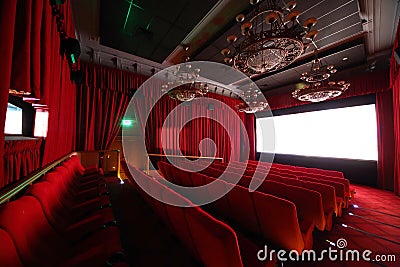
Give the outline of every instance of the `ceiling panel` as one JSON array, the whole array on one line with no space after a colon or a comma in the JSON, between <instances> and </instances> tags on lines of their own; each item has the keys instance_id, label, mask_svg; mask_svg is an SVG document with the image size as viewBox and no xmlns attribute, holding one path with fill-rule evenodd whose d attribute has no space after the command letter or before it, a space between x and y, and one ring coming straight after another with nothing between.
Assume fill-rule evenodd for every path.
<instances>
[{"instance_id":1,"label":"ceiling panel","mask_svg":"<svg viewBox=\"0 0 400 267\"><path fill-rule=\"evenodd\" d=\"M158 62L162 62L182 41L189 33L213 7L219 0L202 1L180 0L165 0L161 1L153 0L131 0L133 1L119 0L109 1L105 0L101 0L100 11L100 44L134 54L138 56Z\"/></svg>"},{"instance_id":2,"label":"ceiling panel","mask_svg":"<svg viewBox=\"0 0 400 267\"><path fill-rule=\"evenodd\" d=\"M176 54L176 58L182 58L182 52L179 45L185 40L198 40L189 51L192 60L208 60L218 62L223 62L223 57L220 53L221 49L227 47L226 36L233 33L241 37L240 24L235 22L235 13L248 13L251 7L248 0L220 0L204 1L182 0L116 0L112 1L102 0L90 0L86 1L72 0L77 32L81 42L85 36L89 36L90 41L82 45L82 49L97 49L109 48L110 57L121 55L132 54L136 58L143 59L148 69L162 65L157 62L162 62L169 55ZM317 17L318 21L315 27L319 32L315 40L318 49L328 63L336 66L340 72L356 65L375 61L380 62L383 56L389 57L382 50L391 50L399 16L399 0L297 0L296 10L302 12L299 18L300 23L310 17ZM265 91L285 85L291 82L296 83L301 73L308 70L314 47L311 47L295 62L283 70L277 72L251 77L255 81L261 85L267 84ZM208 24L206 32L197 31L198 24L207 15ZM209 14L218 7L222 9L213 17ZM100 43L100 48L93 46L93 39ZM233 77L227 77L225 82L231 82ZM350 57L348 61L341 60L345 56ZM128 52L115 53L116 50ZM130 7L130 15L126 16ZM81 53L86 54L87 50Z\"/></svg>"},{"instance_id":3,"label":"ceiling panel","mask_svg":"<svg viewBox=\"0 0 400 267\"><path fill-rule=\"evenodd\" d=\"M290 69L288 69L261 79L256 81L256 84L263 90L271 90L279 86L300 82L301 73L310 71L312 57L308 62ZM324 65L334 65L338 72L350 65L355 66L366 62L365 50L364 45L359 45L331 54L329 56L323 57L321 59ZM348 57L348 61L343 61L343 57Z\"/></svg>"}]
</instances>

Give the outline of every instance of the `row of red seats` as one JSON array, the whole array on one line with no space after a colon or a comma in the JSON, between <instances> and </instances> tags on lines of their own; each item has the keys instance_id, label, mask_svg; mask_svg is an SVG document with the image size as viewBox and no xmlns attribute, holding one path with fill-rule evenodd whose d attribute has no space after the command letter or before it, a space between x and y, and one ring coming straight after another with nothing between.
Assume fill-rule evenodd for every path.
<instances>
[{"instance_id":1,"label":"row of red seats","mask_svg":"<svg viewBox=\"0 0 400 267\"><path fill-rule=\"evenodd\" d=\"M124 266L128 266L120 241L120 234L111 208L106 185L98 168L83 169L77 156L73 156L61 165L45 175L40 182L33 184L28 190L25 195L0 207L0 233L1 237L0 260L3 266Z\"/></svg>"},{"instance_id":2,"label":"row of red seats","mask_svg":"<svg viewBox=\"0 0 400 267\"><path fill-rule=\"evenodd\" d=\"M355 189L350 187L350 183L348 179L345 179L343 172L313 168L302 167L282 164L273 163L272 166L274 168L281 171L286 171L286 173L292 173L307 177L327 180L331 180L339 182L344 184L345 188L346 197L350 199L354 199ZM247 164L254 166L261 163L256 161L247 161Z\"/></svg>"},{"instance_id":3,"label":"row of red seats","mask_svg":"<svg viewBox=\"0 0 400 267\"><path fill-rule=\"evenodd\" d=\"M264 179L266 175L267 178L258 189L258 191L271 194L292 201L297 207L298 217L304 220L314 222L318 230L326 230L330 231L332 227L333 214L339 214L336 203L335 189L328 185L318 183L301 181L294 179L290 179L284 178L271 172L269 174L265 173L258 173L259 176L255 175L253 179ZM226 176L221 178L228 178L226 181L238 184L248 188L252 178L244 174L254 174L254 170L250 173L242 168L236 168L235 165L229 167L230 173L220 164L213 164L205 169L201 173L217 178L221 176L225 172ZM189 170L192 170L201 167L201 164L189 163L178 162ZM180 177L175 177L175 179L185 179L186 174L181 172ZM283 184L277 185L267 180L273 180L277 182L284 183L286 187ZM237 173L244 173L241 177L237 177ZM182 180L177 182L182 185Z\"/></svg>"},{"instance_id":4,"label":"row of red seats","mask_svg":"<svg viewBox=\"0 0 400 267\"><path fill-rule=\"evenodd\" d=\"M314 223L309 221L299 220L297 213L296 206L290 201L268 194L257 191L251 192L246 188L239 185L235 185L216 178L194 172L188 172L175 167L169 163L159 162L159 168L170 182L187 187L194 186L198 187L213 182L215 183L212 191L204 191L200 197L214 198L216 193L223 191L229 192L217 200L209 204L209 209L215 214L238 226L240 230L249 234L248 236L254 238L255 242L260 241L259 238L263 237L261 243L265 242L279 249L296 250L300 252L304 249L311 249L313 241L312 234ZM186 197L190 197L195 204L197 195L192 194Z\"/></svg>"},{"instance_id":5,"label":"row of red seats","mask_svg":"<svg viewBox=\"0 0 400 267\"><path fill-rule=\"evenodd\" d=\"M314 223L317 229L323 231L326 227L326 222L322 200L321 194L315 191L300 187L284 184L280 182L265 180L257 190L264 193L269 194L291 201L296 205L298 216L301 221L310 222ZM227 172L226 170L221 178L222 170L214 168L207 168L202 173L209 176L222 179L227 178L230 180L239 178L238 185L248 188L252 179L252 176L243 175L237 178L238 172ZM231 170L234 171L235 167Z\"/></svg>"},{"instance_id":6,"label":"row of red seats","mask_svg":"<svg viewBox=\"0 0 400 267\"><path fill-rule=\"evenodd\" d=\"M174 231L184 245L191 251L194 258L195 258L205 266L215 267L234 266L273 266L277 260L262 262L257 260L257 253L260 248L244 236L236 232L228 225L216 219L188 200L163 184L161 179L158 180L147 175L135 167L123 162L122 165L126 174L130 182L165 223L168 227ZM164 202L172 202L181 204L179 206L173 206ZM141 188L136 181L138 182L146 188ZM151 193L151 197L146 191Z\"/></svg>"},{"instance_id":7,"label":"row of red seats","mask_svg":"<svg viewBox=\"0 0 400 267\"><path fill-rule=\"evenodd\" d=\"M315 180L319 180L324 183L329 184L335 187L337 192L338 197L342 198L344 208L348 208L349 202L352 199L354 199L355 189L350 187L350 183L349 180L341 177L336 177L325 174L309 172L303 172L302 170L294 169L297 167L285 167L290 165L284 165L284 168L282 164L277 165L273 164L270 171L278 173L286 176L290 175L291 177L295 176L299 179L311 181Z\"/></svg>"},{"instance_id":8,"label":"row of red seats","mask_svg":"<svg viewBox=\"0 0 400 267\"><path fill-rule=\"evenodd\" d=\"M238 162L234 162L230 165L236 166L238 171L245 169L244 173L247 175L257 177L255 178L264 179L270 177L274 175L278 175L285 178L296 179L309 182L314 182L318 183L333 186L335 189L336 207L336 215L340 217L342 213L342 207L347 207L348 203L348 199L349 193L346 194L346 190L345 184L349 184L349 181L347 179L331 177L329 179L316 175L313 177L309 177L309 174L307 174L285 170L280 169L273 164L268 173L264 170L263 165L268 163L262 163L258 165L242 163ZM223 163L214 163L210 166L224 170L228 165ZM257 165L258 167L256 172Z\"/></svg>"}]
</instances>

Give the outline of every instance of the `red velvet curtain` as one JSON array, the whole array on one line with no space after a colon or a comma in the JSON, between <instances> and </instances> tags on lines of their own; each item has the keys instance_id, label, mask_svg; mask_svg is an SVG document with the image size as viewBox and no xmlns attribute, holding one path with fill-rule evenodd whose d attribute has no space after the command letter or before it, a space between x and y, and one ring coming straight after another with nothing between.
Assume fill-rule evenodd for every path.
<instances>
[{"instance_id":1,"label":"red velvet curtain","mask_svg":"<svg viewBox=\"0 0 400 267\"><path fill-rule=\"evenodd\" d=\"M378 179L377 183L378 187L384 189L389 190L393 190L394 164L394 127L393 108L392 91L382 92L376 93L376 114L377 118L378 138Z\"/></svg>"},{"instance_id":2,"label":"red velvet curtain","mask_svg":"<svg viewBox=\"0 0 400 267\"><path fill-rule=\"evenodd\" d=\"M109 148L115 139L120 129L120 124L133 93L143 82L147 77L124 71L95 64L81 62L81 68L85 73L85 80L79 87L77 94L77 150L104 150Z\"/></svg>"},{"instance_id":3,"label":"red velvet curtain","mask_svg":"<svg viewBox=\"0 0 400 267\"><path fill-rule=\"evenodd\" d=\"M393 111L394 111L393 115L394 119L393 118L394 134L394 192L400 196L400 70L400 64L395 60L394 55L394 51L400 44L400 23L398 23L397 34L394 42L391 60L390 65L390 79L391 85L393 92Z\"/></svg>"},{"instance_id":4,"label":"red velvet curtain","mask_svg":"<svg viewBox=\"0 0 400 267\"><path fill-rule=\"evenodd\" d=\"M340 96L334 99L349 98L347 97L357 96L386 91L390 89L389 82L389 71L383 70L364 74L357 76L353 76L345 79L347 83L348 81L351 85L347 91ZM287 93L270 96L267 97L267 100L272 111L273 110L298 106L306 104L311 104L308 102L300 101L292 97L291 92L287 92Z\"/></svg>"},{"instance_id":5,"label":"red velvet curtain","mask_svg":"<svg viewBox=\"0 0 400 267\"><path fill-rule=\"evenodd\" d=\"M34 67L40 70L40 79L38 78L36 83L32 83L31 88L36 89L35 84L40 84L40 94L41 102L47 104L49 108L48 134L45 143L43 161L43 165L47 164L75 150L76 142L76 86L70 79L70 71L66 57L62 57L59 50L60 46L60 40L55 20L52 16L51 7L48 0L44 0L40 36L40 64L35 64ZM75 37L75 31L72 16L72 10L70 5L70 1L66 1L64 5L59 5L64 16L64 23L67 36L71 37ZM33 93L37 98L39 93L37 90L33 90ZM32 74L31 77L39 77ZM31 49L31 54L35 51Z\"/></svg>"},{"instance_id":6,"label":"red velvet curtain","mask_svg":"<svg viewBox=\"0 0 400 267\"><path fill-rule=\"evenodd\" d=\"M2 40L0 47L2 58L2 64L0 64L0 101L1 115L0 123L1 127L0 132L1 137L0 152L1 163L0 172L0 177L4 178L3 171L4 161L3 157L4 151L4 123L9 89L22 93L30 93L31 97L40 98L40 103L45 104L49 107L49 130L45 143L45 149L43 159L44 165L74 150L75 146L75 108L76 88L69 78L69 67L67 62L60 54L60 39L55 20L52 15L50 0L16 0L14 1L1 1L0 8L0 27L2 31ZM70 1L66 1L66 3L59 6L64 18L64 24L67 36L71 37L75 35L71 12Z\"/></svg>"},{"instance_id":7,"label":"red velvet curtain","mask_svg":"<svg viewBox=\"0 0 400 267\"><path fill-rule=\"evenodd\" d=\"M4 130L6 114L10 84L11 76L11 71L13 48L13 39L12 37L14 34L16 9L17 5L17 1L0 1L0 29L3 37L0 43L0 55L2 55L2 61L0 65L0 188L4 187L6 183L4 173Z\"/></svg>"},{"instance_id":8,"label":"red velvet curtain","mask_svg":"<svg viewBox=\"0 0 400 267\"><path fill-rule=\"evenodd\" d=\"M393 100L394 120L394 190L396 194L400 195L400 72L398 72L395 80L393 84Z\"/></svg>"},{"instance_id":9,"label":"red velvet curtain","mask_svg":"<svg viewBox=\"0 0 400 267\"><path fill-rule=\"evenodd\" d=\"M4 167L4 179L3 184L0 184L0 187L16 181L27 176L29 174L40 167L40 150L42 139L33 139L18 140L19 138L15 138L9 137L5 142Z\"/></svg>"},{"instance_id":10,"label":"red velvet curtain","mask_svg":"<svg viewBox=\"0 0 400 267\"><path fill-rule=\"evenodd\" d=\"M240 160L241 152L244 147L248 146L247 139L243 137L246 131L245 127L251 125L250 129L254 129L254 124L253 115L248 115L238 112L235 107L239 102L239 100L216 94L208 93L206 98L200 98L180 105L180 110L173 115L173 119L170 124L164 126L167 117L180 103L179 101L172 99L167 95L163 96L150 111L150 105L152 97L156 97L153 90L144 90L143 95L135 96L135 111L141 125L146 121L145 142L148 153L165 154L169 154L181 151L183 155L194 156L211 156L222 157L226 160ZM161 89L161 85L156 82L149 87L157 86ZM254 150L250 150L250 157L254 159ZM163 145L162 140L163 136L166 151L162 151ZM149 115L147 122L144 115L147 111ZM218 100L226 105L222 105L212 100ZM215 146L207 139L211 139L215 144ZM241 122L243 122L243 128L239 127ZM251 122L246 122L248 117ZM204 154L199 154L201 150Z\"/></svg>"}]
</instances>

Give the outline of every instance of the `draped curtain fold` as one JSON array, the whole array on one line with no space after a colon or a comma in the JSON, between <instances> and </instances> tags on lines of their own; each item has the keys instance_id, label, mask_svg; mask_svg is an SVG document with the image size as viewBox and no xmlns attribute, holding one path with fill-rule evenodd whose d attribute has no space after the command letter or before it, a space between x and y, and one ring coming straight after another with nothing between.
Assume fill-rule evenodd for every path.
<instances>
[{"instance_id":1,"label":"draped curtain fold","mask_svg":"<svg viewBox=\"0 0 400 267\"><path fill-rule=\"evenodd\" d=\"M394 57L395 50L400 44L400 23L398 23L397 33L394 42L390 64L390 80L393 93L393 112L394 142L394 192L398 195L400 195L400 70L400 65Z\"/></svg>"},{"instance_id":2,"label":"draped curtain fold","mask_svg":"<svg viewBox=\"0 0 400 267\"><path fill-rule=\"evenodd\" d=\"M77 93L77 150L105 150L109 148L118 134L120 127L121 121L131 98L135 90L147 78L144 76L91 63L81 62L81 68L85 73L85 80L79 87Z\"/></svg>"},{"instance_id":3,"label":"draped curtain fold","mask_svg":"<svg viewBox=\"0 0 400 267\"><path fill-rule=\"evenodd\" d=\"M14 34L16 9L17 5L17 1L0 1L0 28L3 37L0 43L0 53L2 56L2 62L0 65L0 135L0 188L4 187L6 183L4 172L4 130L6 114L8 99L11 77L11 71L13 48L13 39L12 37Z\"/></svg>"},{"instance_id":4,"label":"draped curtain fold","mask_svg":"<svg viewBox=\"0 0 400 267\"><path fill-rule=\"evenodd\" d=\"M382 92L376 93L376 111L378 134L377 132L378 140L378 179L377 183L378 187L388 190L393 190L394 164L394 124L393 126L394 119L392 93L392 91Z\"/></svg>"},{"instance_id":5,"label":"draped curtain fold","mask_svg":"<svg viewBox=\"0 0 400 267\"><path fill-rule=\"evenodd\" d=\"M0 46L0 50L2 57L2 64L0 64L0 106L1 110L0 127L0 167L0 179L3 179L4 156L4 125L9 89L22 93L30 93L30 97L38 98L40 104L46 104L49 108L48 131L44 149L43 164L46 164L74 150L75 146L75 108L76 88L69 78L69 67L67 61L60 54L60 39L55 19L53 18L50 0L38 0L34 1L24 0L17 0L13 1L0 1L0 27L3 37ZM66 3L58 6L64 17L64 25L67 36L74 37L75 33L71 10L70 1L66 1ZM36 151L30 155L37 155ZM7 184L3 180L3 185Z\"/></svg>"},{"instance_id":6,"label":"draped curtain fold","mask_svg":"<svg viewBox=\"0 0 400 267\"><path fill-rule=\"evenodd\" d=\"M0 187L16 181L28 175L40 167L40 150L42 139L33 139L31 140L7 140L5 143L4 166L4 177L3 184L0 184Z\"/></svg>"},{"instance_id":7,"label":"draped curtain fold","mask_svg":"<svg viewBox=\"0 0 400 267\"><path fill-rule=\"evenodd\" d=\"M144 136L147 152L159 154L179 150L186 155L200 156L200 151L204 151L202 156L215 156L229 159L232 150L235 160L239 160L241 150L248 145L246 140L254 141L254 137L250 135L248 139L241 137L248 131L254 131L254 115L237 112L235 107L239 102L239 100L216 94L209 93L207 96L227 104L223 109L215 107L213 111L207 103L196 105L195 101L183 105L172 125L163 128L165 120L170 113L180 102L172 99L166 95L157 102L152 109L151 104L155 97L160 97L162 81L153 79L144 84L144 89L137 93L133 104L126 113L135 116L142 127L145 131ZM114 140L118 132L121 120L124 115L130 99L134 91L142 85L148 77L125 71L96 64L81 62L81 68L85 73L85 78L77 93L77 149L82 150L95 150L107 149ZM184 125L184 121L190 118L190 114L201 114L205 115L219 113L221 119L220 123L203 117L197 118ZM225 115L228 108L233 111L244 125L243 132L237 122L233 122L233 119ZM212 139L216 145L215 150L209 141L201 141L206 138ZM250 148L250 159L255 157L254 148ZM163 144L167 151L163 151L162 136L166 137ZM147 111L149 116L145 118ZM250 126L249 130L244 129Z\"/></svg>"},{"instance_id":8,"label":"draped curtain fold","mask_svg":"<svg viewBox=\"0 0 400 267\"><path fill-rule=\"evenodd\" d=\"M398 72L395 80L393 84L393 94L394 126L394 192L399 195L400 195L400 72Z\"/></svg>"},{"instance_id":9,"label":"draped curtain fold","mask_svg":"<svg viewBox=\"0 0 400 267\"><path fill-rule=\"evenodd\" d=\"M159 95L153 95L154 90L143 90L142 95L136 95L134 103L134 109L130 111L136 114L140 124L145 130L144 135L146 147L148 153L164 154L177 154L179 150L183 155L190 156L222 157L225 160L239 160L244 148L248 146L248 140L253 137L243 138L247 132L246 126L251 125L250 129L254 129L254 120L247 124L247 118L251 119L255 116L240 112L234 107L241 101L217 94L208 93L206 98L198 98L186 103L182 103L176 100L172 99L167 95L162 96L158 102L152 108L150 104L154 102L153 96L158 99ZM179 104L179 110L171 116L173 117L170 123L166 123L167 116L171 113ZM154 83L151 85L145 85L151 88L157 87L161 89L161 84ZM250 158L254 158L254 151L250 150ZM148 119L145 118L145 114L148 114ZM239 127L243 122L243 128Z\"/></svg>"}]
</instances>

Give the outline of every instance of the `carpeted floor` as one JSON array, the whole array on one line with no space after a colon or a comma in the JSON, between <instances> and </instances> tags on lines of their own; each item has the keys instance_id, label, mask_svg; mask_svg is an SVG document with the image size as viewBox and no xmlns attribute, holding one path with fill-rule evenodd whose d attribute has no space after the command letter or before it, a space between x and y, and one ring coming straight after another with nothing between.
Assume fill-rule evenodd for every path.
<instances>
[{"instance_id":1,"label":"carpeted floor","mask_svg":"<svg viewBox=\"0 0 400 267\"><path fill-rule=\"evenodd\" d=\"M335 219L333 230L329 232L314 231L314 248L318 256L321 251L330 248L339 249L329 244L328 240L336 244L337 240L343 238L347 241L347 245L343 252L347 250L359 250L361 255L363 251L368 249L373 253L368 256L372 259L377 255L396 255L396 262L378 262L331 261L326 253L323 261L309 262L284 262L282 266L344 266L348 267L357 266L400 266L400 197L394 195L393 193L364 186L356 185L357 193L354 200L350 202L351 206L343 212L343 217ZM111 179L109 182L114 211L120 226L123 245L126 250L132 266L198 266L185 248L174 236L162 221L157 217L136 192L134 188L128 184L120 185L118 180ZM358 204L358 208L352 206Z\"/></svg>"},{"instance_id":2,"label":"carpeted floor","mask_svg":"<svg viewBox=\"0 0 400 267\"><path fill-rule=\"evenodd\" d=\"M360 185L355 185L356 191L355 199L351 202L349 209L345 209L341 218L336 218L334 225L333 230L329 232L314 232L314 249L320 252L330 246L334 249L338 249L329 244L327 240L336 243L338 239L343 238L347 241L346 249L352 250L356 249L360 251L360 255L365 250L373 251L369 258L374 259L376 255L396 255L396 262L370 262L362 261L358 262L350 261L342 261L338 260L333 262L328 259L323 262L318 262L299 264L290 264L290 266L387 266L400 266L400 197L395 195L391 192Z\"/></svg>"}]
</instances>

